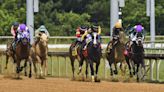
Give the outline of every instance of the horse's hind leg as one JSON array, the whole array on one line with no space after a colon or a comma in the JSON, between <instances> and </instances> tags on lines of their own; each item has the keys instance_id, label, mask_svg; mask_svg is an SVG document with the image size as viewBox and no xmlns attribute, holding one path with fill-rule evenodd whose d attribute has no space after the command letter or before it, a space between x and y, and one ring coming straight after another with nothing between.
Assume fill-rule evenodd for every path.
<instances>
[{"instance_id":1,"label":"horse's hind leg","mask_svg":"<svg viewBox=\"0 0 164 92\"><path fill-rule=\"evenodd\" d=\"M6 64L5 69L7 69L7 68L9 57L10 56L6 55Z\"/></svg>"},{"instance_id":2,"label":"horse's hind leg","mask_svg":"<svg viewBox=\"0 0 164 92\"><path fill-rule=\"evenodd\" d=\"M29 73L29 78L33 77L32 76L32 65L30 60L29 64L30 68Z\"/></svg>"},{"instance_id":3,"label":"horse's hind leg","mask_svg":"<svg viewBox=\"0 0 164 92\"><path fill-rule=\"evenodd\" d=\"M74 74L75 66L74 68L74 63L75 59L71 58L71 65L72 67L73 79L75 78Z\"/></svg>"}]
</instances>

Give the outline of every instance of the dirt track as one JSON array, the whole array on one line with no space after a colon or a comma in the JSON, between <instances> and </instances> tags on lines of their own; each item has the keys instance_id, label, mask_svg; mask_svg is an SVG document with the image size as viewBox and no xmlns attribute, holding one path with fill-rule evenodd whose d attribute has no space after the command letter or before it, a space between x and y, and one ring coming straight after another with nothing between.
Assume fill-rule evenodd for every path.
<instances>
[{"instance_id":1,"label":"dirt track","mask_svg":"<svg viewBox=\"0 0 164 92\"><path fill-rule=\"evenodd\" d=\"M0 76L0 92L164 92L164 84L159 84L141 83L130 83L114 82L102 81L99 83L84 82L74 81L69 80L71 79L59 78L51 78L41 79L37 79L31 78L33 79L25 78L21 79L23 80L17 80L9 78L5 78L2 76Z\"/></svg>"}]
</instances>

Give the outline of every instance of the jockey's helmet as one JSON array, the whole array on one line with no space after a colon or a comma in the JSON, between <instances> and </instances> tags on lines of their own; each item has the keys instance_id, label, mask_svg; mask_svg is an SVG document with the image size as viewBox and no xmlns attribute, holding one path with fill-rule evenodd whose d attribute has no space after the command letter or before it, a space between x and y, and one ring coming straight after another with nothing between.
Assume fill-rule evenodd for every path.
<instances>
[{"instance_id":1,"label":"jockey's helmet","mask_svg":"<svg viewBox=\"0 0 164 92\"><path fill-rule=\"evenodd\" d=\"M136 25L135 29L137 33L138 32L142 32L143 28L142 25Z\"/></svg>"},{"instance_id":2,"label":"jockey's helmet","mask_svg":"<svg viewBox=\"0 0 164 92\"><path fill-rule=\"evenodd\" d=\"M121 22L117 22L115 25L115 28L122 28L122 26Z\"/></svg>"},{"instance_id":3,"label":"jockey's helmet","mask_svg":"<svg viewBox=\"0 0 164 92\"><path fill-rule=\"evenodd\" d=\"M91 28L93 32L98 32L98 30L99 26L97 25L92 25Z\"/></svg>"},{"instance_id":4,"label":"jockey's helmet","mask_svg":"<svg viewBox=\"0 0 164 92\"><path fill-rule=\"evenodd\" d=\"M24 24L20 24L20 30L23 31L26 29L26 25Z\"/></svg>"}]
</instances>

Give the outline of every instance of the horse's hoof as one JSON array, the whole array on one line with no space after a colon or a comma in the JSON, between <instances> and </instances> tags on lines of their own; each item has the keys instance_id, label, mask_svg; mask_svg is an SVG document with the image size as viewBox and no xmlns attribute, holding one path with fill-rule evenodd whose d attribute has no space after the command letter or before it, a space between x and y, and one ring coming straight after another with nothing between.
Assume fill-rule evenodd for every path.
<instances>
[{"instance_id":1,"label":"horse's hoof","mask_svg":"<svg viewBox=\"0 0 164 92\"><path fill-rule=\"evenodd\" d=\"M118 72L119 71L114 70L114 74L116 74L117 76Z\"/></svg>"},{"instance_id":2,"label":"horse's hoof","mask_svg":"<svg viewBox=\"0 0 164 92\"><path fill-rule=\"evenodd\" d=\"M25 73L25 76L27 76L27 73Z\"/></svg>"},{"instance_id":3,"label":"horse's hoof","mask_svg":"<svg viewBox=\"0 0 164 92\"><path fill-rule=\"evenodd\" d=\"M95 77L93 75L91 80L93 81L91 82L95 82Z\"/></svg>"},{"instance_id":4,"label":"horse's hoof","mask_svg":"<svg viewBox=\"0 0 164 92\"><path fill-rule=\"evenodd\" d=\"M33 77L32 76L32 74L29 74L29 78Z\"/></svg>"},{"instance_id":5,"label":"horse's hoof","mask_svg":"<svg viewBox=\"0 0 164 92\"><path fill-rule=\"evenodd\" d=\"M137 78L137 82L139 82L139 78Z\"/></svg>"},{"instance_id":6,"label":"horse's hoof","mask_svg":"<svg viewBox=\"0 0 164 92\"><path fill-rule=\"evenodd\" d=\"M96 77L95 78L95 82L100 82L100 79Z\"/></svg>"},{"instance_id":7,"label":"horse's hoof","mask_svg":"<svg viewBox=\"0 0 164 92\"><path fill-rule=\"evenodd\" d=\"M75 79L75 77L71 77L73 78L70 80L74 81Z\"/></svg>"}]
</instances>

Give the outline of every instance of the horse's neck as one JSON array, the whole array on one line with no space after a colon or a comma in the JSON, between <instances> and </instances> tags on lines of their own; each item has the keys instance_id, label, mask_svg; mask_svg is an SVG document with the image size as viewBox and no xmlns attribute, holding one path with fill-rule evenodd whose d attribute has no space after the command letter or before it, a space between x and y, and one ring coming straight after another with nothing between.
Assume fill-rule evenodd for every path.
<instances>
[{"instance_id":1,"label":"horse's neck","mask_svg":"<svg viewBox=\"0 0 164 92\"><path fill-rule=\"evenodd\" d=\"M141 46L137 46L137 44L134 44L133 48L132 52L133 50L133 53L143 53L143 47Z\"/></svg>"},{"instance_id":2,"label":"horse's neck","mask_svg":"<svg viewBox=\"0 0 164 92\"><path fill-rule=\"evenodd\" d=\"M120 43L126 44L125 43L125 39L126 41L125 35L123 31L120 31L119 35L119 39Z\"/></svg>"},{"instance_id":3,"label":"horse's neck","mask_svg":"<svg viewBox=\"0 0 164 92\"><path fill-rule=\"evenodd\" d=\"M41 43L39 41L38 45L37 43L38 47L37 49L39 49L41 53L47 53L47 46L45 46Z\"/></svg>"}]
</instances>

